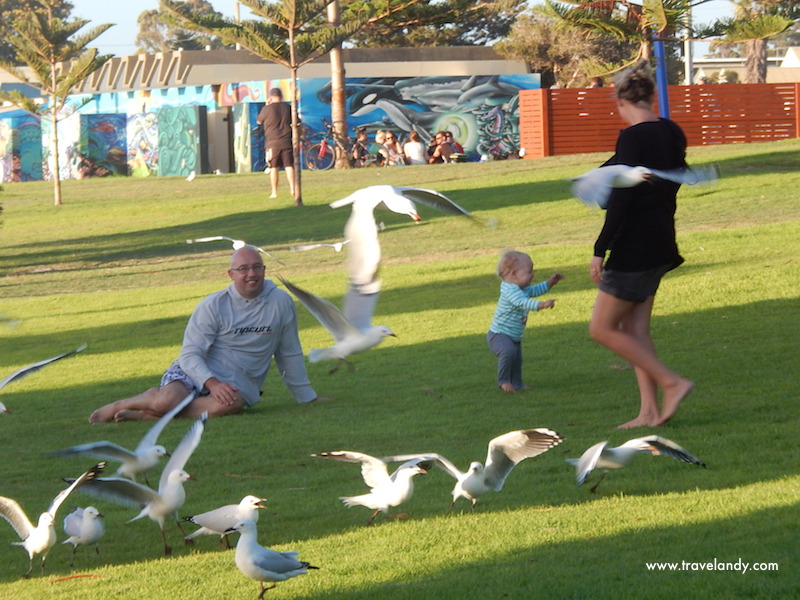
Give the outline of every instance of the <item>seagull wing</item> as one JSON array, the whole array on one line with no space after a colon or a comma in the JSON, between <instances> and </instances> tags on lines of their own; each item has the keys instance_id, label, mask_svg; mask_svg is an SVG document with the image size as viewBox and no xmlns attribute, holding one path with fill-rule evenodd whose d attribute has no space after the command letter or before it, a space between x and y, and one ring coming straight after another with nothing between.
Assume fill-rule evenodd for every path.
<instances>
[{"instance_id":1,"label":"seagull wing","mask_svg":"<svg viewBox=\"0 0 800 600\"><path fill-rule=\"evenodd\" d=\"M380 459L363 453L350 451L335 451L333 452L325 452L313 454L314 457L325 458L347 462L356 463L362 463L361 472L365 483L372 489L386 485L391 482L385 463Z\"/></svg>"},{"instance_id":2,"label":"seagull wing","mask_svg":"<svg viewBox=\"0 0 800 600\"><path fill-rule=\"evenodd\" d=\"M418 464L427 463L432 463L439 468L458 480L463 474L452 462L442 455L435 453L429 453L425 454L415 454L397 455L386 457L379 459L386 463L413 461L416 460Z\"/></svg>"},{"instance_id":3,"label":"seagull wing","mask_svg":"<svg viewBox=\"0 0 800 600\"><path fill-rule=\"evenodd\" d=\"M274 261L282 265L286 265L273 255L262 248L258 246L250 244L245 244L249 247L256 250L261 253L265 255Z\"/></svg>"},{"instance_id":4,"label":"seagull wing","mask_svg":"<svg viewBox=\"0 0 800 600\"><path fill-rule=\"evenodd\" d=\"M205 424L207 420L207 413L204 412L193 424L189 430L173 452L162 472L159 482L158 490L161 494L166 488L170 473L176 470L180 470L184 468L190 457L199 444L203 433Z\"/></svg>"},{"instance_id":5,"label":"seagull wing","mask_svg":"<svg viewBox=\"0 0 800 600\"><path fill-rule=\"evenodd\" d=\"M666 170L662 170L650 169L653 175L659 178L677 183L684 184L693 185L701 183L710 183L716 181L719 177L719 168L715 165L708 166L688 167L684 169Z\"/></svg>"},{"instance_id":6,"label":"seagull wing","mask_svg":"<svg viewBox=\"0 0 800 600\"><path fill-rule=\"evenodd\" d=\"M47 512L54 518L60 506L63 502L74 490L87 483L95 480L106 466L106 462L100 462L82 474L76 479L65 489L58 493L50 505Z\"/></svg>"},{"instance_id":7,"label":"seagull wing","mask_svg":"<svg viewBox=\"0 0 800 600\"><path fill-rule=\"evenodd\" d=\"M138 453L151 448L156 445L159 436L168 423L180 412L193 401L196 396L196 390L193 390L180 402L172 409L163 415L149 430L141 440L137 446L136 451Z\"/></svg>"},{"instance_id":8,"label":"seagull wing","mask_svg":"<svg viewBox=\"0 0 800 600\"><path fill-rule=\"evenodd\" d=\"M349 336L356 335L360 333L345 317L343 313L336 307L328 301L315 295L305 291L280 276L279 277L282 283L286 286L333 337L337 342Z\"/></svg>"},{"instance_id":9,"label":"seagull wing","mask_svg":"<svg viewBox=\"0 0 800 600\"><path fill-rule=\"evenodd\" d=\"M5 497L0 496L0 515L11 525L22 540L25 540L35 528L35 527L20 506L15 500Z\"/></svg>"},{"instance_id":10,"label":"seagull wing","mask_svg":"<svg viewBox=\"0 0 800 600\"><path fill-rule=\"evenodd\" d=\"M37 371L46 366L56 361L75 355L83 350L87 347L86 343L71 351L25 366L12 373L0 381L0 389L9 384Z\"/></svg>"},{"instance_id":11,"label":"seagull wing","mask_svg":"<svg viewBox=\"0 0 800 600\"><path fill-rule=\"evenodd\" d=\"M210 237L205 237L188 240L186 240L186 244L197 243L201 243L214 241L227 240L233 242L233 239L223 236L208 236Z\"/></svg>"},{"instance_id":12,"label":"seagull wing","mask_svg":"<svg viewBox=\"0 0 800 600\"><path fill-rule=\"evenodd\" d=\"M411 187L399 187L395 189L405 197L415 202L420 203L450 215L455 215L471 217L469 212L442 194L433 190Z\"/></svg>"},{"instance_id":13,"label":"seagull wing","mask_svg":"<svg viewBox=\"0 0 800 600\"><path fill-rule=\"evenodd\" d=\"M502 488L505 480L516 464L522 460L540 455L561 442L564 438L555 431L545 428L512 431L492 439L489 443L484 472L486 484L489 488L499 492Z\"/></svg>"},{"instance_id":14,"label":"seagull wing","mask_svg":"<svg viewBox=\"0 0 800 600\"><path fill-rule=\"evenodd\" d=\"M157 492L146 486L124 478L98 478L86 482L80 487L80 491L96 498L112 501L122 505L141 508L161 498Z\"/></svg>"},{"instance_id":15,"label":"seagull wing","mask_svg":"<svg viewBox=\"0 0 800 600\"><path fill-rule=\"evenodd\" d=\"M658 436L649 436L642 438L638 438L625 443L624 446L631 444L643 451L650 452L653 456L663 455L688 463L697 465L705 468L706 466L703 462L689 453L678 444L668 439Z\"/></svg>"},{"instance_id":16,"label":"seagull wing","mask_svg":"<svg viewBox=\"0 0 800 600\"><path fill-rule=\"evenodd\" d=\"M588 476L595 468L600 457L608 444L607 440L594 445L585 451L577 461L576 470L576 482L579 486L583 484Z\"/></svg>"},{"instance_id":17,"label":"seagull wing","mask_svg":"<svg viewBox=\"0 0 800 600\"><path fill-rule=\"evenodd\" d=\"M187 520L215 532L222 533L227 529L231 527L241 520L239 516L239 504L232 504L220 507L207 512L184 518Z\"/></svg>"},{"instance_id":18,"label":"seagull wing","mask_svg":"<svg viewBox=\"0 0 800 600\"><path fill-rule=\"evenodd\" d=\"M84 513L84 509L75 507L75 509L64 518L63 525L64 532L68 536L80 536Z\"/></svg>"},{"instance_id":19,"label":"seagull wing","mask_svg":"<svg viewBox=\"0 0 800 600\"><path fill-rule=\"evenodd\" d=\"M50 456L55 456L83 455L102 460L109 460L121 462L132 459L136 457L135 453L123 447L108 441L101 441L74 446L49 453Z\"/></svg>"}]
</instances>

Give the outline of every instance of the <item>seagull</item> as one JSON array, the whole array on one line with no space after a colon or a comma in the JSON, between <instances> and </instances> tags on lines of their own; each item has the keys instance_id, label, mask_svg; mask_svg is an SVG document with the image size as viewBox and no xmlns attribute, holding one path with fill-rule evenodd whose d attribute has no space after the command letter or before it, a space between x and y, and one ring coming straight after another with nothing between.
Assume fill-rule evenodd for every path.
<instances>
[{"instance_id":1,"label":"seagull","mask_svg":"<svg viewBox=\"0 0 800 600\"><path fill-rule=\"evenodd\" d=\"M246 247L251 248L265 255L279 264L284 265L284 263L274 256L262 248L258 246L250 244L242 240L235 239L225 236L212 236L208 237L205 237L193 239L187 239L186 244L202 243L216 241L226 240L232 243L233 250L237 250Z\"/></svg>"},{"instance_id":2,"label":"seagull","mask_svg":"<svg viewBox=\"0 0 800 600\"><path fill-rule=\"evenodd\" d=\"M73 545L70 566L74 566L74 557L78 545L94 545L97 553L99 556L99 548L98 543L105 531L105 527L101 519L104 515L99 512L98 509L92 506L84 508L74 507L73 511L65 517L63 524L64 531L68 538L63 544L69 543Z\"/></svg>"},{"instance_id":3,"label":"seagull","mask_svg":"<svg viewBox=\"0 0 800 600\"><path fill-rule=\"evenodd\" d=\"M88 347L85 343L71 351L23 367L15 371L0 381L0 389L13 382L17 381L22 378L38 371L48 365L59 360L76 355ZM0 412L10 412L0 401Z\"/></svg>"},{"instance_id":4,"label":"seagull","mask_svg":"<svg viewBox=\"0 0 800 600\"><path fill-rule=\"evenodd\" d=\"M184 538L185 543L193 544L195 538L201 535L220 535L220 545L223 539L227 542L228 538L226 532L240 521L247 519L257 524L259 518L258 509L267 508L261 503L267 500L253 495L247 495L237 504L230 504L201 514L184 517L183 521L188 521L201 526L199 529Z\"/></svg>"},{"instance_id":5,"label":"seagull","mask_svg":"<svg viewBox=\"0 0 800 600\"><path fill-rule=\"evenodd\" d=\"M344 238L350 240L347 257L349 288L343 303L344 316L361 331L369 328L381 286L378 272L381 256L381 249L378 240L378 225L373 214L375 208L382 207L399 214L408 215L416 224L421 221L414 202L426 205L448 214L471 217L470 213L442 194L433 190L410 187L397 187L389 185L377 185L360 189L346 197L329 204L333 209L352 204L351 213L344 230Z\"/></svg>"},{"instance_id":6,"label":"seagull","mask_svg":"<svg viewBox=\"0 0 800 600\"><path fill-rule=\"evenodd\" d=\"M138 506L142 510L137 516L129 520L128 523L147 516L159 525L161 533L165 555L171 554L172 550L167 544L164 529L164 523L167 516L173 516L182 534L185 535L177 516L177 512L185 502L184 482L193 479L183 468L201 440L208 413L204 413L193 424L175 450L164 468L159 481L158 491L124 478L99 478L82 487L81 491L93 496L110 500L128 506Z\"/></svg>"},{"instance_id":7,"label":"seagull","mask_svg":"<svg viewBox=\"0 0 800 600\"><path fill-rule=\"evenodd\" d=\"M621 164L615 164L595 168L573 179L572 194L590 207L599 207L605 209L613 188L627 188L634 187L646 181L651 181L656 178L680 184L694 185L700 183L717 181L720 172L716 165L669 170L659 170L641 166L632 166Z\"/></svg>"},{"instance_id":8,"label":"seagull","mask_svg":"<svg viewBox=\"0 0 800 600\"><path fill-rule=\"evenodd\" d=\"M163 415L148 431L133 451L108 441L94 442L75 446L50 453L50 456L83 455L106 460L122 462L115 475L136 481L137 475L144 474L158 464L161 458L170 455L163 446L156 443L160 434L169 422L195 398L196 392L192 391L177 405L171 410Z\"/></svg>"},{"instance_id":9,"label":"seagull","mask_svg":"<svg viewBox=\"0 0 800 600\"><path fill-rule=\"evenodd\" d=\"M467 471L463 473L449 460L439 454L405 455L381 458L386 462L397 462L416 458L433 462L437 466L455 478L457 482L452 490L452 500L449 510L451 510L460 496L472 501L472 513L480 496L490 490L498 492L502 490L505 480L517 463L527 458L538 456L562 442L564 438L556 432L547 428L530 429L512 431L496 437L489 442L485 464L476 461L471 463Z\"/></svg>"},{"instance_id":10,"label":"seagull","mask_svg":"<svg viewBox=\"0 0 800 600\"><path fill-rule=\"evenodd\" d=\"M186 179L187 182L190 182L194 180L196 176L196 173L193 169L189 174Z\"/></svg>"},{"instance_id":11,"label":"seagull","mask_svg":"<svg viewBox=\"0 0 800 600\"><path fill-rule=\"evenodd\" d=\"M289 249L292 251L306 251L322 247L329 247L333 248L336 253L341 252L344 246L349 243L350 240L342 240L344 241L333 243L317 243L302 245L291 246Z\"/></svg>"},{"instance_id":12,"label":"seagull","mask_svg":"<svg viewBox=\"0 0 800 600\"><path fill-rule=\"evenodd\" d=\"M310 362L315 363L320 361L337 359L349 364L347 357L353 354L365 351L379 344L387 336L397 337L388 327L381 325L360 329L350 322L340 310L328 301L304 290L296 286L279 275L281 281L298 299L334 338L334 345L324 349L313 349L309 351L308 358ZM336 372L338 366L329 372Z\"/></svg>"},{"instance_id":13,"label":"seagull","mask_svg":"<svg viewBox=\"0 0 800 600\"><path fill-rule=\"evenodd\" d=\"M382 512L387 515L389 508L396 507L411 498L414 488L412 479L415 475L428 473L423 465L428 457L417 455L407 460L389 476L387 469L387 461L363 453L350 451L334 451L311 454L314 457L325 458L347 462L361 463L361 471L364 482L372 489L369 493L357 496L338 498L348 507L359 505L375 510L366 525L371 525L377 515ZM403 517L408 515L396 515L396 517Z\"/></svg>"},{"instance_id":14,"label":"seagull","mask_svg":"<svg viewBox=\"0 0 800 600\"><path fill-rule=\"evenodd\" d=\"M82 474L56 496L51 503L46 512L41 513L38 520L38 524L34 526L20 506L15 500L5 497L0 497L0 515L9 522L22 540L13 544L23 546L29 556L29 569L22 577L28 578L33 569L33 557L38 554L42 555L41 571L44 575L44 567L47 556L50 550L56 543L56 535L54 526L56 514L60 506L71 492L90 481L94 480L106 465L101 462Z\"/></svg>"},{"instance_id":15,"label":"seagull","mask_svg":"<svg viewBox=\"0 0 800 600\"><path fill-rule=\"evenodd\" d=\"M653 435L645 437L632 439L617 447L608 447L608 442L604 441L594 445L584 452L579 459L565 459L571 464L576 465L576 477L577 485L582 485L593 470L600 469L604 471L600 478L590 491L594 493L609 470L622 468L630 464L637 454L643 452L648 452L654 456L663 455L706 468L705 464L674 442L659 436Z\"/></svg>"},{"instance_id":16,"label":"seagull","mask_svg":"<svg viewBox=\"0 0 800 600\"><path fill-rule=\"evenodd\" d=\"M306 574L308 569L316 569L320 568L298 560L298 551L280 552L259 545L257 541L257 530L255 522L249 519L244 519L229 528L227 532L239 531L240 535L235 552L235 562L238 569L247 577L260 582L261 589L258 599L262 600L266 591L276 587L276 582L284 581L299 575ZM274 584L266 588L263 582L269 582Z\"/></svg>"}]
</instances>

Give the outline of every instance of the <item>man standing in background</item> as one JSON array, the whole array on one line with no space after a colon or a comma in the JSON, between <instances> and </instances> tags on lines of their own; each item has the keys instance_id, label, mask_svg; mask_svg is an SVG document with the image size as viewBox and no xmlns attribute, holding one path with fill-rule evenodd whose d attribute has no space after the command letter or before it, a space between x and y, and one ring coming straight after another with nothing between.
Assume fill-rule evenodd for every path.
<instances>
[{"instance_id":1,"label":"man standing in background","mask_svg":"<svg viewBox=\"0 0 800 600\"><path fill-rule=\"evenodd\" d=\"M292 129L291 108L289 104L283 101L283 96L280 88L272 88L269 93L268 101L259 113L256 120L257 124L263 127L265 139L266 160L269 170L271 189L270 198L277 198L278 181L280 167L285 170L291 195L294 196L294 161L292 139Z\"/></svg>"}]
</instances>

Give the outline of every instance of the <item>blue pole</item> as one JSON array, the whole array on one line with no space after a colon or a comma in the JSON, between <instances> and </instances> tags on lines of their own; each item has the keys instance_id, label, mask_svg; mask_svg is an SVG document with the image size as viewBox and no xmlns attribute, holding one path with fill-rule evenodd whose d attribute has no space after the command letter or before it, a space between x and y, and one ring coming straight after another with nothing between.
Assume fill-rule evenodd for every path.
<instances>
[{"instance_id":1,"label":"blue pole","mask_svg":"<svg viewBox=\"0 0 800 600\"><path fill-rule=\"evenodd\" d=\"M664 42L660 40L654 40L654 53L656 61L656 79L659 107L659 116L663 118L669 118L670 111L669 106L666 61Z\"/></svg>"}]
</instances>

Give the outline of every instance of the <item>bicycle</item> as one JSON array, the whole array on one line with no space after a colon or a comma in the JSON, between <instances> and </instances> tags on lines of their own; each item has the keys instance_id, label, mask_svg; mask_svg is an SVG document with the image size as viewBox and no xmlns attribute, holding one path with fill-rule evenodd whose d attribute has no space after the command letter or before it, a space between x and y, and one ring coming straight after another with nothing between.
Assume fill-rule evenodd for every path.
<instances>
[{"instance_id":1,"label":"bicycle","mask_svg":"<svg viewBox=\"0 0 800 600\"><path fill-rule=\"evenodd\" d=\"M338 148L348 159L352 165L353 160L350 151L334 134L333 128L326 119L322 119L323 123L328 131L320 142L310 144L304 151L303 164L310 170L327 170L333 167L336 161L336 153L334 148ZM335 142L332 148L330 141ZM347 138L348 143L351 141Z\"/></svg>"}]
</instances>

